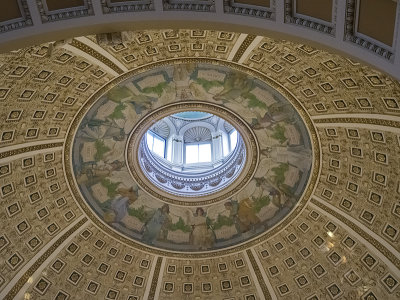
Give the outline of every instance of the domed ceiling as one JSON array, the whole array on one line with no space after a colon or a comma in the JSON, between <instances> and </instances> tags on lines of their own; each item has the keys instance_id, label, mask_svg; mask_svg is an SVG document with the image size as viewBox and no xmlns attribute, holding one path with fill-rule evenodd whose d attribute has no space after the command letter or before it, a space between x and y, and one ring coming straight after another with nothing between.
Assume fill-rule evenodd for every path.
<instances>
[{"instance_id":1,"label":"domed ceiling","mask_svg":"<svg viewBox=\"0 0 400 300\"><path fill-rule=\"evenodd\" d=\"M239 71L222 65L202 63L201 59L193 59L192 64L184 64L179 60L171 61L172 65L159 67L157 63L147 72L134 72L131 78L118 84L111 83L112 88L99 99L92 97L82 109L91 105L80 123L73 121L69 135L77 128L72 151L66 150L66 162L72 156L71 164L82 196L75 192L76 199L84 198L105 223L136 241L165 249L185 251L212 250L236 245L266 233L289 214L300 200L308 197L315 183L311 184L306 195L302 197L310 176L312 159L311 141L304 122L296 111L295 105L311 127L309 118L298 102L291 103L265 82L244 73L246 71L251 74L251 70L242 67ZM216 177L208 174L206 178L199 181L192 177L187 188L193 199L188 199L183 196L173 199L162 193L157 193L153 184L143 184L142 168L155 175L155 184L168 191L167 181L180 192L185 188L176 175L168 175L142 158L142 152L133 151L142 140L138 128L144 127L141 117L151 113L144 119L151 119L150 126L163 110L174 112L180 110L196 107L227 115L237 113L232 119L243 118L237 126L248 145L247 152L242 146L240 155L233 166L223 170L215 169ZM244 169L247 175L232 182L227 180L235 174L236 165L240 165L244 159L252 165ZM221 181L227 181L229 186L222 186L220 194L211 194L206 202L202 197L208 186L218 187ZM137 136L138 143L131 145L131 136ZM318 171L318 162L314 170L314 179ZM297 205L297 210L305 205Z\"/></svg>"},{"instance_id":2,"label":"domed ceiling","mask_svg":"<svg viewBox=\"0 0 400 300\"><path fill-rule=\"evenodd\" d=\"M400 85L398 81L359 62L305 45L261 36L246 42L240 33L219 31L181 29L126 32L122 43L99 44L93 35L75 38L63 44L48 43L0 54L0 203L1 207L0 254L0 298L10 299L291 299L399 299L399 285L400 149ZM246 159L251 159L245 179L233 182L239 187L213 201L170 199L165 195L159 195L141 181L140 170L128 161L134 159L129 142L137 129L144 131L165 116L164 109L173 106L173 113L198 110L224 117L249 141ZM153 122L142 123L150 115Z\"/></svg>"}]
</instances>

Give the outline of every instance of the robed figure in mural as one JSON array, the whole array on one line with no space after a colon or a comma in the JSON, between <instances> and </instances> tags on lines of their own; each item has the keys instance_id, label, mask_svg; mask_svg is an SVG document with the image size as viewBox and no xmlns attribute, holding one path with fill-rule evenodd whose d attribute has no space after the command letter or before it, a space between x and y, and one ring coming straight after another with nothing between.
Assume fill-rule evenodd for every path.
<instances>
[{"instance_id":1,"label":"robed figure in mural","mask_svg":"<svg viewBox=\"0 0 400 300\"><path fill-rule=\"evenodd\" d=\"M115 222L122 222L120 221L128 214L128 210L129 206L135 202L138 198L138 188L136 187L132 187L128 189L124 188L117 189L120 196L113 200L111 204L111 207L115 214Z\"/></svg>"},{"instance_id":2,"label":"robed figure in mural","mask_svg":"<svg viewBox=\"0 0 400 300\"><path fill-rule=\"evenodd\" d=\"M165 203L162 207L157 209L154 213L150 220L146 223L144 227L143 238L143 242L150 244L153 244L155 240L159 238L161 231L168 226L171 222L171 218L169 214L169 205Z\"/></svg>"},{"instance_id":3,"label":"robed figure in mural","mask_svg":"<svg viewBox=\"0 0 400 300\"><path fill-rule=\"evenodd\" d=\"M231 217L239 233L243 233L248 231L256 226L260 221L255 213L250 199L247 198L239 202L233 200L229 201L224 204L225 208L229 211Z\"/></svg>"},{"instance_id":4,"label":"robed figure in mural","mask_svg":"<svg viewBox=\"0 0 400 300\"><path fill-rule=\"evenodd\" d=\"M188 211L188 222L192 227L191 238L190 240L192 245L194 245L197 249L202 250L212 248L215 240L214 234L207 221L206 212L200 207L196 209L195 214L191 215Z\"/></svg>"},{"instance_id":5,"label":"robed figure in mural","mask_svg":"<svg viewBox=\"0 0 400 300\"><path fill-rule=\"evenodd\" d=\"M307 128L302 119L290 102L271 86L250 74L220 65L202 63L182 64L164 65L148 72L139 73L115 86L97 100L87 111L80 123L75 134L71 158L75 178L81 193L90 206L104 222L126 236L152 246L174 251L208 251L234 245L249 240L278 222L295 206L307 185L312 165L312 148ZM227 109L238 115L251 127L260 146L260 161L250 180L239 194L230 199L203 207L189 208L182 205L169 205L157 196L150 196L139 188L125 152L132 140L131 133L142 117L154 108L159 109L185 98L190 99L201 99L206 102L216 102L221 110ZM218 127L211 118L210 125ZM200 188L199 195L207 191ZM172 126L169 133L172 139Z\"/></svg>"}]
</instances>

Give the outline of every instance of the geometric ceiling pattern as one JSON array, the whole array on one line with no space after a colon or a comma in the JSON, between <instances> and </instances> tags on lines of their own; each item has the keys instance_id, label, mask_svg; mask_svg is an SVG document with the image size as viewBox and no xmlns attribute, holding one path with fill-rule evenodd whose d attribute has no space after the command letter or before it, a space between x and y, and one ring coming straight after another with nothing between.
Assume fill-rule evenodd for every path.
<instances>
[{"instance_id":1,"label":"geometric ceiling pattern","mask_svg":"<svg viewBox=\"0 0 400 300\"><path fill-rule=\"evenodd\" d=\"M347 0L343 1L323 0L287 0L281 1L259 0L205 0L199 1L185 0L33 0L3 0L4 9L0 13L0 51L2 52L59 39L58 44L66 43L63 39L96 33L99 42L103 43L112 38L113 42L121 41L121 36L115 32L156 28L196 28L225 30L245 33L243 40L248 33L305 41L311 45L320 46L355 57L385 71L395 77L400 79L400 57L399 21L400 9L397 0Z\"/></svg>"},{"instance_id":2,"label":"geometric ceiling pattern","mask_svg":"<svg viewBox=\"0 0 400 300\"><path fill-rule=\"evenodd\" d=\"M312 191L314 183L307 186L312 168L312 144L302 117L311 125L304 111L296 114L295 107L301 110L298 103L291 103L265 82L265 78L257 79L244 72L249 71L243 68L239 71L220 65L215 61L211 64L201 63L201 59L192 59L191 64L185 64L180 60L172 60L173 64L152 64L149 72L140 72L117 84L110 82L111 89L99 99L93 97L78 114L85 115L81 120L77 118L71 125L66 144L73 138L74 142L73 149L65 148L65 160L71 155L72 173L66 165L66 172L76 199L84 198L102 221L123 235L155 248L184 252L223 249L263 236L296 207L300 210L304 203L296 205L300 199L306 199ZM160 119L178 126L170 128L181 134L171 138L173 143L203 143L208 141L210 148L217 149L222 130L216 132L215 127L220 127L223 119L234 124L242 136L230 157L220 166L200 171L195 169L195 173L171 171L169 164L165 168L143 150L145 142L142 137L147 128ZM204 113L196 128L188 121L173 116L168 119L161 117L187 108L183 114L193 114L192 108L218 113L221 118ZM73 177L70 172L75 176L81 195L73 188ZM313 171L315 179L320 164L316 163ZM242 120L231 112L241 116Z\"/></svg>"},{"instance_id":3,"label":"geometric ceiling pattern","mask_svg":"<svg viewBox=\"0 0 400 300\"><path fill-rule=\"evenodd\" d=\"M89 35L56 42L37 44L11 51L0 55L0 242L0 299L208 299L399 299L400 249L399 245L400 217L400 84L398 80L355 60L306 45L267 36L218 30L204 30L199 26L188 26L196 29L170 29L127 31L120 34ZM272 82L285 96L296 100L309 118L308 128L315 128L311 135L318 172L311 177L314 187L293 214L288 216L264 237L238 247L200 253L169 252L136 245L110 231L83 209L71 191L72 181L66 175L67 159L65 149L71 147L67 138L71 123L81 118L80 109L113 82L126 79L129 73L153 64L163 65L179 59L190 62L201 59L243 67ZM308 1L313 7L323 2L322 10L316 11L302 1L259 1L255 0L215 1L113 1L75 0L72 8L64 1L10 1L13 9L0 14L0 28L4 43L18 37L19 31L28 36L35 26L58 28L63 21L95 18L100 13L110 18L130 12L164 11L183 15L194 10L235 18L240 26L241 18L252 18L253 22L282 22L282 27L293 26L294 34L304 32L327 46L333 38L353 44L359 57L394 74L399 63L398 44L396 26L395 1L360 1L374 7L386 7L390 13L373 15L375 9L364 11L360 18L376 18L375 29L366 22L355 23L360 16L357 1ZM344 43L344 52L351 52Z\"/></svg>"},{"instance_id":4,"label":"geometric ceiling pattern","mask_svg":"<svg viewBox=\"0 0 400 300\"><path fill-rule=\"evenodd\" d=\"M357 61L301 44L265 37L245 38L239 33L220 31L182 29L125 32L123 43L99 44L95 35L75 38L63 44L48 43L0 54L0 69L0 217L0 299L176 299L180 297L192 299L241 299L398 299L400 295L399 250L400 186L399 182L400 148L400 82ZM316 159L321 170L314 176L315 188L295 215L266 238L243 247L199 254L148 251L106 232L101 224L88 217L78 204L71 191L71 183L65 175L67 136L70 124L79 116L79 109L109 82L137 68L174 59L194 59L198 57L245 67L275 82L304 108L315 131L312 138L320 155Z\"/></svg>"}]
</instances>

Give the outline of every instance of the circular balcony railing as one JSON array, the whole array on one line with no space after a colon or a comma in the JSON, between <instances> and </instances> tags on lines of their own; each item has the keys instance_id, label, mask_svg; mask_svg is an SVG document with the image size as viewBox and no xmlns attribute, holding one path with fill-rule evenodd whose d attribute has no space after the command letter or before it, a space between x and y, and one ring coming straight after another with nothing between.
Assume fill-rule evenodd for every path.
<instances>
[{"instance_id":1,"label":"circular balcony railing","mask_svg":"<svg viewBox=\"0 0 400 300\"><path fill-rule=\"evenodd\" d=\"M233 151L215 166L210 164L208 167L203 165L205 172L181 172L173 170L173 164L167 160L157 156L152 153L147 146L145 136L141 140L138 153L139 159L139 163L144 174L150 181L158 187L167 192L178 196L189 197L197 197L209 195L223 189L235 180L242 170L246 160L246 148L243 140L239 135L237 145Z\"/></svg>"}]
</instances>

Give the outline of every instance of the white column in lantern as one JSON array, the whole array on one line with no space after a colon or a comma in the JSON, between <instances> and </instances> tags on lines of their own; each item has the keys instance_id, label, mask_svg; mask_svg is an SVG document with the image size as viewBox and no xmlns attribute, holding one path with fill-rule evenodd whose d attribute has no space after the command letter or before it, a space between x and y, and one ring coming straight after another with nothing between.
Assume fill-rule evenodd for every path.
<instances>
[{"instance_id":1,"label":"white column in lantern","mask_svg":"<svg viewBox=\"0 0 400 300\"><path fill-rule=\"evenodd\" d=\"M219 131L217 131L212 133L212 154L213 162L216 164L218 164L223 157L223 150L222 137L222 133Z\"/></svg>"},{"instance_id":2,"label":"white column in lantern","mask_svg":"<svg viewBox=\"0 0 400 300\"><path fill-rule=\"evenodd\" d=\"M173 135L172 138L172 162L175 167L181 170L183 162L183 136L175 135Z\"/></svg>"}]
</instances>

